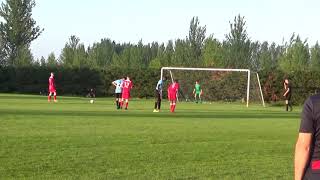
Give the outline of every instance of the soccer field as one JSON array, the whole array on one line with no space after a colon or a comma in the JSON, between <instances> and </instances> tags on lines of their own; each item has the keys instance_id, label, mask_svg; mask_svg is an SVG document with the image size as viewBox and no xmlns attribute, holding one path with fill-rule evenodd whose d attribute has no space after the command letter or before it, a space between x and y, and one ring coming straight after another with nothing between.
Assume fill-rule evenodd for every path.
<instances>
[{"instance_id":1,"label":"soccer field","mask_svg":"<svg viewBox=\"0 0 320 180\"><path fill-rule=\"evenodd\" d=\"M97 99L96 104L89 104L87 99L82 98L58 97L59 103L48 103L45 96L37 96L0 94L0 179L231 179L293 179L293 155L301 108L295 107L294 112L288 113L284 111L284 107L263 107L256 105L247 108L242 104L215 103L209 104L179 103L175 114L170 114L167 101L163 103L163 113L153 113L154 100L134 100L130 102L128 111L120 111L115 109L113 99Z\"/></svg>"}]
</instances>

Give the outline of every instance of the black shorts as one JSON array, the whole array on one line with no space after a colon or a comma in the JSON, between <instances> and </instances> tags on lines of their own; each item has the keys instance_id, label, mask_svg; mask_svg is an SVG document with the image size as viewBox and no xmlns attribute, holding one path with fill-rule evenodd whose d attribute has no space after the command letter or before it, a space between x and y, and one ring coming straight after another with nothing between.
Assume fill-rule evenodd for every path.
<instances>
[{"instance_id":1,"label":"black shorts","mask_svg":"<svg viewBox=\"0 0 320 180\"><path fill-rule=\"evenodd\" d=\"M122 93L115 93L115 96L118 100L118 98L122 98Z\"/></svg>"},{"instance_id":2,"label":"black shorts","mask_svg":"<svg viewBox=\"0 0 320 180\"><path fill-rule=\"evenodd\" d=\"M289 95L285 96L285 100L286 100L290 101L291 99L291 94L287 94Z\"/></svg>"},{"instance_id":3,"label":"black shorts","mask_svg":"<svg viewBox=\"0 0 320 180\"><path fill-rule=\"evenodd\" d=\"M319 170L311 170L310 166L309 168L307 168L303 178L303 180L319 180L320 178L320 174Z\"/></svg>"},{"instance_id":4,"label":"black shorts","mask_svg":"<svg viewBox=\"0 0 320 180\"><path fill-rule=\"evenodd\" d=\"M161 101L161 95L159 91L157 90L155 90L155 99L158 100L160 99Z\"/></svg>"}]
</instances>

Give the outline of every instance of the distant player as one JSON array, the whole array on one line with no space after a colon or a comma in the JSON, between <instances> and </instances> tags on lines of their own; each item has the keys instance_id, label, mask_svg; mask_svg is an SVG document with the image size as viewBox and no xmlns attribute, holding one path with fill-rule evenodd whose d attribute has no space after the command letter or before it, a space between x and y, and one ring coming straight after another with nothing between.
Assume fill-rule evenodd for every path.
<instances>
[{"instance_id":1,"label":"distant player","mask_svg":"<svg viewBox=\"0 0 320 180\"><path fill-rule=\"evenodd\" d=\"M91 88L87 96L91 99L90 102L90 103L94 103L94 100L96 96L95 94L95 90L92 88Z\"/></svg>"},{"instance_id":2,"label":"distant player","mask_svg":"<svg viewBox=\"0 0 320 180\"><path fill-rule=\"evenodd\" d=\"M179 89L179 85L178 82L174 81L176 82L174 82L171 84L169 86L167 92L168 90L168 99L170 103L170 112L174 113L172 112L174 112L176 107L177 97Z\"/></svg>"},{"instance_id":3,"label":"distant player","mask_svg":"<svg viewBox=\"0 0 320 180\"><path fill-rule=\"evenodd\" d=\"M57 101L56 95L57 97L56 91L56 87L54 78L54 74L52 71L49 78L49 89L48 102L51 102L51 97L53 94L54 98L54 102L58 102Z\"/></svg>"},{"instance_id":4,"label":"distant player","mask_svg":"<svg viewBox=\"0 0 320 180\"><path fill-rule=\"evenodd\" d=\"M155 104L153 113L154 112L159 112L161 107L162 94L163 88L163 84L166 79L164 76L163 79L160 79L157 84L155 90Z\"/></svg>"},{"instance_id":5,"label":"distant player","mask_svg":"<svg viewBox=\"0 0 320 180\"><path fill-rule=\"evenodd\" d=\"M133 85L129 77L127 77L127 79L123 81L122 86L122 101L120 102L121 110L125 101L126 104L125 107L125 110L128 110L128 105L130 97L130 92L133 86Z\"/></svg>"},{"instance_id":6,"label":"distant player","mask_svg":"<svg viewBox=\"0 0 320 180\"><path fill-rule=\"evenodd\" d=\"M115 87L115 92L116 104L116 108L119 109L120 109L120 105L122 100L122 84L125 78L121 78L123 79L119 79L112 82L112 83Z\"/></svg>"},{"instance_id":7,"label":"distant player","mask_svg":"<svg viewBox=\"0 0 320 180\"><path fill-rule=\"evenodd\" d=\"M287 107L290 107L290 111L292 111L293 110L291 102L292 90L291 84L290 84L288 79L285 79L284 84L285 93L282 95L285 97L286 111L289 111L289 108Z\"/></svg>"},{"instance_id":8,"label":"distant player","mask_svg":"<svg viewBox=\"0 0 320 180\"><path fill-rule=\"evenodd\" d=\"M197 104L198 102L198 100L199 98L200 103L201 101L201 96L203 92L199 83L199 81L196 81L195 87L193 91L194 97ZM198 98L197 100L197 96Z\"/></svg>"}]
</instances>

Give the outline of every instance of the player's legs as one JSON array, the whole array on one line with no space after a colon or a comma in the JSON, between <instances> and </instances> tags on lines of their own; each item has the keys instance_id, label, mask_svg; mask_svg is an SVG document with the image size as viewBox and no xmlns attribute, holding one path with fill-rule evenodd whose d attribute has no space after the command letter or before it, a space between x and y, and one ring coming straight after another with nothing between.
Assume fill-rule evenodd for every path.
<instances>
[{"instance_id":1,"label":"player's legs","mask_svg":"<svg viewBox=\"0 0 320 180\"><path fill-rule=\"evenodd\" d=\"M53 93L54 97L54 102L57 102L57 95L56 91Z\"/></svg>"},{"instance_id":2,"label":"player's legs","mask_svg":"<svg viewBox=\"0 0 320 180\"><path fill-rule=\"evenodd\" d=\"M117 109L119 106L119 102L118 93L115 93L115 97L116 105Z\"/></svg>"},{"instance_id":3,"label":"player's legs","mask_svg":"<svg viewBox=\"0 0 320 180\"><path fill-rule=\"evenodd\" d=\"M116 108L119 109L120 109L121 95L121 93L116 93L115 97L116 95Z\"/></svg>"},{"instance_id":4,"label":"player's legs","mask_svg":"<svg viewBox=\"0 0 320 180\"><path fill-rule=\"evenodd\" d=\"M288 111L288 106L289 102L286 98L285 102L286 106L286 111Z\"/></svg>"},{"instance_id":5,"label":"player's legs","mask_svg":"<svg viewBox=\"0 0 320 180\"><path fill-rule=\"evenodd\" d=\"M175 112L176 104L176 100L174 100L173 103L173 108L172 112Z\"/></svg>"},{"instance_id":6,"label":"player's legs","mask_svg":"<svg viewBox=\"0 0 320 180\"><path fill-rule=\"evenodd\" d=\"M195 93L194 96L195 102L198 103L197 98L197 93Z\"/></svg>"},{"instance_id":7,"label":"player's legs","mask_svg":"<svg viewBox=\"0 0 320 180\"><path fill-rule=\"evenodd\" d=\"M120 103L120 109L124 108L123 107L124 98L121 98L119 105Z\"/></svg>"},{"instance_id":8,"label":"player's legs","mask_svg":"<svg viewBox=\"0 0 320 180\"><path fill-rule=\"evenodd\" d=\"M125 99L126 103L125 111L126 110L128 110L128 107L129 99Z\"/></svg>"},{"instance_id":9,"label":"player's legs","mask_svg":"<svg viewBox=\"0 0 320 180\"><path fill-rule=\"evenodd\" d=\"M161 107L161 98L159 96L158 103L158 111L160 111Z\"/></svg>"},{"instance_id":10,"label":"player's legs","mask_svg":"<svg viewBox=\"0 0 320 180\"><path fill-rule=\"evenodd\" d=\"M288 103L289 108L290 106L290 111L294 110L293 109L291 101L291 95L289 95L287 99Z\"/></svg>"},{"instance_id":11,"label":"player's legs","mask_svg":"<svg viewBox=\"0 0 320 180\"><path fill-rule=\"evenodd\" d=\"M49 92L48 98L48 102L52 102L51 101L52 92Z\"/></svg>"},{"instance_id":12,"label":"player's legs","mask_svg":"<svg viewBox=\"0 0 320 180\"><path fill-rule=\"evenodd\" d=\"M200 103L202 103L201 94L200 92L199 94L199 99Z\"/></svg>"},{"instance_id":13,"label":"player's legs","mask_svg":"<svg viewBox=\"0 0 320 180\"><path fill-rule=\"evenodd\" d=\"M155 91L155 100L154 111L152 112L158 112L158 101L159 93L156 89Z\"/></svg>"}]
</instances>

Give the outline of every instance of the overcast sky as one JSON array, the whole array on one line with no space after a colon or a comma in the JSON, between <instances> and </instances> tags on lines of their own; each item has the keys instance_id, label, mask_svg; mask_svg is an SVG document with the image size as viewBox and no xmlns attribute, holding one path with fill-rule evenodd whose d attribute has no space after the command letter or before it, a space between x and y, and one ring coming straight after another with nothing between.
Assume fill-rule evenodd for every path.
<instances>
[{"instance_id":1,"label":"overcast sky","mask_svg":"<svg viewBox=\"0 0 320 180\"><path fill-rule=\"evenodd\" d=\"M283 39L287 41L293 32L299 34L303 39L308 38L308 42L312 45L318 40L320 40L320 27L319 23L320 17L320 1L314 0L191 0L92 0L36 0L36 6L33 11L33 17L39 26L45 29L41 36L32 43L32 52L36 58L43 56L47 57L50 52L54 52L58 56L71 35L77 35L86 46L98 41L102 38L109 38L118 42L126 42L137 43L141 38L145 44L153 41L166 42L171 39L183 38L187 37L190 21L193 16L198 16L201 25L207 25L207 35L214 34L214 37L223 40L226 33L230 31L229 22L238 14L244 15L247 22L247 30L250 38L253 40L275 42L282 45Z\"/></svg>"}]
</instances>

